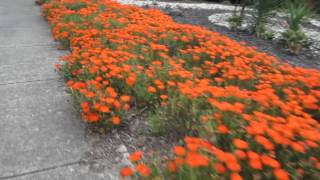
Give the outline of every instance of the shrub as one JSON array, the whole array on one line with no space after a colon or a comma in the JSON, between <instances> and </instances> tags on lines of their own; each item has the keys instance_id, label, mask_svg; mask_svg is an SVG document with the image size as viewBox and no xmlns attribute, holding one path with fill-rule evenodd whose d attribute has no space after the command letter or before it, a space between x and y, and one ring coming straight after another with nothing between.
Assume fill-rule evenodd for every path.
<instances>
[{"instance_id":1,"label":"shrub","mask_svg":"<svg viewBox=\"0 0 320 180\"><path fill-rule=\"evenodd\" d=\"M284 43L285 46L290 49L291 52L295 54L299 54L302 48L307 45L307 37L303 31L301 30L296 30L287 29L282 35L282 39Z\"/></svg>"},{"instance_id":2,"label":"shrub","mask_svg":"<svg viewBox=\"0 0 320 180\"><path fill-rule=\"evenodd\" d=\"M287 8L286 8L288 12L287 22L289 26L288 30L287 31L283 33L283 36L284 44L289 48L296 54L298 54L303 46L307 44L307 37L304 33L301 28L301 24L311 15L311 10L308 6L304 0L290 0L288 1L287 2Z\"/></svg>"},{"instance_id":3,"label":"shrub","mask_svg":"<svg viewBox=\"0 0 320 180\"><path fill-rule=\"evenodd\" d=\"M243 17L236 15L234 15L228 19L229 27L230 25L231 30L237 30L241 29L241 28L243 21Z\"/></svg>"},{"instance_id":4,"label":"shrub","mask_svg":"<svg viewBox=\"0 0 320 180\"><path fill-rule=\"evenodd\" d=\"M283 0L254 0L254 5L255 11L253 15L254 15L254 23L253 21L252 31L256 33L258 37L260 37L264 38L264 37L268 38L271 36L267 36L271 33L266 32L265 24L269 18L273 15L274 11L275 10L280 7L283 2Z\"/></svg>"},{"instance_id":5,"label":"shrub","mask_svg":"<svg viewBox=\"0 0 320 180\"><path fill-rule=\"evenodd\" d=\"M254 4L254 0L241 0L243 1L239 1L234 7L233 16L228 19L229 25L232 30L238 30L242 29L242 25L245 17L246 11L247 6L252 6ZM237 6L240 5L240 8Z\"/></svg>"},{"instance_id":6,"label":"shrub","mask_svg":"<svg viewBox=\"0 0 320 180\"><path fill-rule=\"evenodd\" d=\"M308 5L304 0L289 0L291 1L287 1L287 8L288 14L287 21L289 25L289 29L294 30L292 31L297 31L301 29L301 25L307 18L311 16L311 10Z\"/></svg>"}]
</instances>

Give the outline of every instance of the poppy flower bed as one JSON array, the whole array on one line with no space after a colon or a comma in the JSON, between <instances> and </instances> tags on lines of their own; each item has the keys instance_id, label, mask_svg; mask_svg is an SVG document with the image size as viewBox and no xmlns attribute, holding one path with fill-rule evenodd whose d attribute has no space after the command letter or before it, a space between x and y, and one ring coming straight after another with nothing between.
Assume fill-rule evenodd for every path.
<instances>
[{"instance_id":1,"label":"poppy flower bed","mask_svg":"<svg viewBox=\"0 0 320 180\"><path fill-rule=\"evenodd\" d=\"M283 179L298 178L315 179L319 177L320 161L320 126L319 122L320 112L320 71L289 66L281 63L275 58L264 53L257 52L254 47L247 47L228 38L200 27L176 23L168 16L157 10L149 10L127 5L121 5L111 0L46 0L42 7L42 13L51 25L53 37L70 50L70 54L61 58L64 62L59 69L77 106L81 109L82 120L95 125L110 128L118 126L123 122L124 113L133 107L138 108L149 107L147 120L156 133L176 131L186 135L183 146L174 146L172 159L168 160L165 167L155 163L141 162L143 153L139 151L131 154L129 158L134 164L135 168L127 167L123 168L120 173L123 177L177 179L209 179L216 178L245 179Z\"/></svg>"}]
</instances>

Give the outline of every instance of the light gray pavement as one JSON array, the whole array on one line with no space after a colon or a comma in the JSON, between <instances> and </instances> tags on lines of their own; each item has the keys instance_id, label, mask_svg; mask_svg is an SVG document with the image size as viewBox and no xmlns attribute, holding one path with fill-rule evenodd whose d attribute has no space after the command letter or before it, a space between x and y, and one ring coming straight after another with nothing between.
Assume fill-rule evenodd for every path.
<instances>
[{"instance_id":1,"label":"light gray pavement","mask_svg":"<svg viewBox=\"0 0 320 180\"><path fill-rule=\"evenodd\" d=\"M40 15L40 9L35 5L34 0L0 0L0 180L7 179L21 180L22 179L34 180L53 179L98 179L115 179L118 173L116 165L112 165L106 160L100 160L101 164L110 164L109 168L100 168L99 172L92 170L87 163L80 163L86 153L90 152L91 144L96 140L86 137L85 133L84 126L79 117L79 113L73 109L68 96L64 90L64 83L54 71L53 65L58 62L58 57L66 52L56 50L56 44L52 39L50 35L50 30L47 24Z\"/></svg>"}]
</instances>

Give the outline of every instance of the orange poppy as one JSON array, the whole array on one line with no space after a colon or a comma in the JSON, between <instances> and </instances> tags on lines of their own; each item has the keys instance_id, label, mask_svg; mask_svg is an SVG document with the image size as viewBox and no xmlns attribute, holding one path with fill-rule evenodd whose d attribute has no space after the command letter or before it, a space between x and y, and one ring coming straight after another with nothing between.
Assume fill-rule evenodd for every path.
<instances>
[{"instance_id":1,"label":"orange poppy","mask_svg":"<svg viewBox=\"0 0 320 180\"><path fill-rule=\"evenodd\" d=\"M237 148L242 149L247 149L248 148L248 144L244 141L239 139L235 139L234 138L233 143Z\"/></svg>"},{"instance_id":2,"label":"orange poppy","mask_svg":"<svg viewBox=\"0 0 320 180\"><path fill-rule=\"evenodd\" d=\"M155 93L156 91L156 89L154 87L150 86L147 88L147 92L151 93Z\"/></svg>"},{"instance_id":3,"label":"orange poppy","mask_svg":"<svg viewBox=\"0 0 320 180\"><path fill-rule=\"evenodd\" d=\"M173 161L169 161L167 164L167 169L171 172L176 172L177 171L177 167L175 162Z\"/></svg>"},{"instance_id":4,"label":"orange poppy","mask_svg":"<svg viewBox=\"0 0 320 180\"><path fill-rule=\"evenodd\" d=\"M131 162L136 162L140 160L143 154L143 152L141 151L137 151L135 152L130 154L128 158Z\"/></svg>"},{"instance_id":5,"label":"orange poppy","mask_svg":"<svg viewBox=\"0 0 320 180\"><path fill-rule=\"evenodd\" d=\"M243 178L237 173L231 173L230 176L230 180L242 180Z\"/></svg>"},{"instance_id":6,"label":"orange poppy","mask_svg":"<svg viewBox=\"0 0 320 180\"><path fill-rule=\"evenodd\" d=\"M123 177L131 176L133 173L132 169L129 167L124 167L120 169L120 176Z\"/></svg>"},{"instance_id":7,"label":"orange poppy","mask_svg":"<svg viewBox=\"0 0 320 180\"><path fill-rule=\"evenodd\" d=\"M151 171L149 167L142 163L140 163L136 165L135 168L137 172L139 172L140 175L146 177L151 173Z\"/></svg>"},{"instance_id":8,"label":"orange poppy","mask_svg":"<svg viewBox=\"0 0 320 180\"><path fill-rule=\"evenodd\" d=\"M280 169L276 169L272 172L274 172L274 176L279 180L289 180L289 178L288 173L284 170Z\"/></svg>"},{"instance_id":9,"label":"orange poppy","mask_svg":"<svg viewBox=\"0 0 320 180\"><path fill-rule=\"evenodd\" d=\"M120 118L116 116L113 116L112 119L112 123L115 125L119 125L120 123Z\"/></svg>"},{"instance_id":10,"label":"orange poppy","mask_svg":"<svg viewBox=\"0 0 320 180\"><path fill-rule=\"evenodd\" d=\"M99 115L96 113L89 113L88 116L88 121L91 122L97 122L99 119Z\"/></svg>"},{"instance_id":11,"label":"orange poppy","mask_svg":"<svg viewBox=\"0 0 320 180\"><path fill-rule=\"evenodd\" d=\"M208 158L202 155L195 153L188 153L187 158L186 156L186 161L189 166L194 168L195 167L199 167L208 166L209 160Z\"/></svg>"},{"instance_id":12,"label":"orange poppy","mask_svg":"<svg viewBox=\"0 0 320 180\"><path fill-rule=\"evenodd\" d=\"M176 146L173 148L173 152L176 154L174 155L183 156L186 154L186 150L181 146Z\"/></svg>"},{"instance_id":13,"label":"orange poppy","mask_svg":"<svg viewBox=\"0 0 320 180\"><path fill-rule=\"evenodd\" d=\"M212 165L214 166L213 167L217 173L222 174L224 174L226 171L226 169L222 163L216 163Z\"/></svg>"},{"instance_id":14,"label":"orange poppy","mask_svg":"<svg viewBox=\"0 0 320 180\"><path fill-rule=\"evenodd\" d=\"M227 134L229 131L229 130L226 126L222 125L218 125L220 126L217 126L217 129L219 133L223 134Z\"/></svg>"}]
</instances>

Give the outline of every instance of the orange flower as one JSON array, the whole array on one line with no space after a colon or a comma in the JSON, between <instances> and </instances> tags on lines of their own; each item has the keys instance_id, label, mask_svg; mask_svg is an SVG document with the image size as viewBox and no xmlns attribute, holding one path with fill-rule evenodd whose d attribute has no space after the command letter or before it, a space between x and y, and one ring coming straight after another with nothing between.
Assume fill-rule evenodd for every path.
<instances>
[{"instance_id":1,"label":"orange flower","mask_svg":"<svg viewBox=\"0 0 320 180\"><path fill-rule=\"evenodd\" d=\"M124 95L120 97L120 100L123 102L129 102L130 100L130 96L129 96Z\"/></svg>"},{"instance_id":2,"label":"orange flower","mask_svg":"<svg viewBox=\"0 0 320 180\"><path fill-rule=\"evenodd\" d=\"M167 164L167 169L171 172L176 172L177 170L177 169L176 165L174 161L169 161Z\"/></svg>"},{"instance_id":3,"label":"orange flower","mask_svg":"<svg viewBox=\"0 0 320 180\"><path fill-rule=\"evenodd\" d=\"M245 159L246 157L246 153L244 151L240 150L235 150L235 152L234 152L236 156L240 159Z\"/></svg>"},{"instance_id":4,"label":"orange flower","mask_svg":"<svg viewBox=\"0 0 320 180\"><path fill-rule=\"evenodd\" d=\"M147 92L151 93L155 93L156 91L156 89L154 87L150 86L147 88Z\"/></svg>"},{"instance_id":5,"label":"orange flower","mask_svg":"<svg viewBox=\"0 0 320 180\"><path fill-rule=\"evenodd\" d=\"M231 173L230 176L230 180L242 180L242 177L237 173Z\"/></svg>"},{"instance_id":6,"label":"orange flower","mask_svg":"<svg viewBox=\"0 0 320 180\"><path fill-rule=\"evenodd\" d=\"M139 172L140 175L146 177L151 173L151 171L149 167L142 163L140 163L136 165L135 168L137 172Z\"/></svg>"},{"instance_id":7,"label":"orange flower","mask_svg":"<svg viewBox=\"0 0 320 180\"><path fill-rule=\"evenodd\" d=\"M199 146L198 144L192 143L187 143L187 147L189 150L194 152L198 150Z\"/></svg>"},{"instance_id":8,"label":"orange flower","mask_svg":"<svg viewBox=\"0 0 320 180\"><path fill-rule=\"evenodd\" d=\"M275 168L280 168L280 163L274 159L266 155L262 155L261 158L262 163L270 167Z\"/></svg>"},{"instance_id":9,"label":"orange flower","mask_svg":"<svg viewBox=\"0 0 320 180\"><path fill-rule=\"evenodd\" d=\"M109 87L108 88L107 86L106 91L109 95L109 96L113 98L117 97L117 94L113 88Z\"/></svg>"},{"instance_id":10,"label":"orange flower","mask_svg":"<svg viewBox=\"0 0 320 180\"><path fill-rule=\"evenodd\" d=\"M168 96L164 94L160 95L160 97L163 101L164 100L168 99Z\"/></svg>"},{"instance_id":11,"label":"orange flower","mask_svg":"<svg viewBox=\"0 0 320 180\"><path fill-rule=\"evenodd\" d=\"M226 171L226 169L222 163L216 163L212 165L214 166L213 167L217 173L222 174L224 174Z\"/></svg>"},{"instance_id":12,"label":"orange flower","mask_svg":"<svg viewBox=\"0 0 320 180\"><path fill-rule=\"evenodd\" d=\"M208 116L202 115L200 118L202 122L208 122L209 118Z\"/></svg>"},{"instance_id":13,"label":"orange flower","mask_svg":"<svg viewBox=\"0 0 320 180\"><path fill-rule=\"evenodd\" d=\"M94 103L93 105L94 109L99 110L101 106L102 105L98 103Z\"/></svg>"},{"instance_id":14,"label":"orange flower","mask_svg":"<svg viewBox=\"0 0 320 180\"><path fill-rule=\"evenodd\" d=\"M90 113L88 116L88 121L91 122L97 122L99 119L99 115L96 113Z\"/></svg>"},{"instance_id":15,"label":"orange flower","mask_svg":"<svg viewBox=\"0 0 320 180\"><path fill-rule=\"evenodd\" d=\"M255 137L255 139L257 143L262 145L266 150L272 150L274 149L274 145L266 138L263 136L259 135Z\"/></svg>"},{"instance_id":16,"label":"orange flower","mask_svg":"<svg viewBox=\"0 0 320 180\"><path fill-rule=\"evenodd\" d=\"M129 77L126 79L126 83L128 86L132 86L135 82L135 78L131 77Z\"/></svg>"},{"instance_id":17,"label":"orange flower","mask_svg":"<svg viewBox=\"0 0 320 180\"><path fill-rule=\"evenodd\" d=\"M279 180L289 180L289 178L288 174L285 170L279 169L275 169L274 172L275 177Z\"/></svg>"},{"instance_id":18,"label":"orange flower","mask_svg":"<svg viewBox=\"0 0 320 180\"><path fill-rule=\"evenodd\" d=\"M235 139L234 138L233 143L237 148L242 149L248 149L248 144L244 141L239 139Z\"/></svg>"},{"instance_id":19,"label":"orange flower","mask_svg":"<svg viewBox=\"0 0 320 180\"><path fill-rule=\"evenodd\" d=\"M259 154L256 153L252 151L248 151L248 152L249 164L253 169L261 170L262 169L262 165Z\"/></svg>"},{"instance_id":20,"label":"orange flower","mask_svg":"<svg viewBox=\"0 0 320 180\"><path fill-rule=\"evenodd\" d=\"M89 104L89 103L85 101L86 102L82 102L80 106L81 106L82 110L82 112L86 113L90 111Z\"/></svg>"},{"instance_id":21,"label":"orange flower","mask_svg":"<svg viewBox=\"0 0 320 180\"><path fill-rule=\"evenodd\" d=\"M313 148L317 148L319 145L316 143L312 141L308 140L306 140L306 144L310 147Z\"/></svg>"},{"instance_id":22,"label":"orange flower","mask_svg":"<svg viewBox=\"0 0 320 180\"><path fill-rule=\"evenodd\" d=\"M81 103L81 107L84 109L89 107L89 103L85 101Z\"/></svg>"},{"instance_id":23,"label":"orange flower","mask_svg":"<svg viewBox=\"0 0 320 180\"><path fill-rule=\"evenodd\" d=\"M113 116L112 119L112 123L115 125L119 125L120 123L120 118L116 116Z\"/></svg>"},{"instance_id":24,"label":"orange flower","mask_svg":"<svg viewBox=\"0 0 320 180\"><path fill-rule=\"evenodd\" d=\"M128 159L132 162L136 162L140 160L143 154L143 152L141 151L137 151L129 155Z\"/></svg>"},{"instance_id":25,"label":"orange flower","mask_svg":"<svg viewBox=\"0 0 320 180\"><path fill-rule=\"evenodd\" d=\"M194 168L195 167L199 167L208 166L209 160L208 158L202 155L195 153L188 153L187 157L186 158L187 163L189 166Z\"/></svg>"},{"instance_id":26,"label":"orange flower","mask_svg":"<svg viewBox=\"0 0 320 180\"><path fill-rule=\"evenodd\" d=\"M185 162L183 158L179 157L176 157L174 160L174 161L176 165L181 165L185 163L183 162Z\"/></svg>"},{"instance_id":27,"label":"orange flower","mask_svg":"<svg viewBox=\"0 0 320 180\"><path fill-rule=\"evenodd\" d=\"M227 127L223 125L219 125L218 127L217 125L217 129L219 133L223 134L227 134L229 131Z\"/></svg>"},{"instance_id":28,"label":"orange flower","mask_svg":"<svg viewBox=\"0 0 320 180\"><path fill-rule=\"evenodd\" d=\"M171 81L169 81L167 82L169 86L173 86L172 87L176 85L175 82Z\"/></svg>"},{"instance_id":29,"label":"orange flower","mask_svg":"<svg viewBox=\"0 0 320 180\"><path fill-rule=\"evenodd\" d=\"M292 148L296 151L301 153L305 153L305 149L304 148L301 144L294 142L293 142L290 144Z\"/></svg>"},{"instance_id":30,"label":"orange flower","mask_svg":"<svg viewBox=\"0 0 320 180\"><path fill-rule=\"evenodd\" d=\"M128 104L124 104L123 107L124 110L126 110L130 109L130 105Z\"/></svg>"},{"instance_id":31,"label":"orange flower","mask_svg":"<svg viewBox=\"0 0 320 180\"><path fill-rule=\"evenodd\" d=\"M116 109L120 109L121 107L121 103L120 102L115 100L113 103L113 105Z\"/></svg>"},{"instance_id":32,"label":"orange flower","mask_svg":"<svg viewBox=\"0 0 320 180\"><path fill-rule=\"evenodd\" d=\"M100 108L99 108L101 112L107 113L111 111L110 110L107 106L100 106Z\"/></svg>"},{"instance_id":33,"label":"orange flower","mask_svg":"<svg viewBox=\"0 0 320 180\"><path fill-rule=\"evenodd\" d=\"M132 169L129 167L124 167L122 168L121 168L120 172L120 176L123 177L131 176L133 173Z\"/></svg>"},{"instance_id":34,"label":"orange flower","mask_svg":"<svg viewBox=\"0 0 320 180\"><path fill-rule=\"evenodd\" d=\"M241 168L237 161L227 161L226 164L228 168L229 169L234 172L240 172L241 170Z\"/></svg>"},{"instance_id":35,"label":"orange flower","mask_svg":"<svg viewBox=\"0 0 320 180\"><path fill-rule=\"evenodd\" d=\"M110 97L106 98L105 97L105 102L108 104L112 104L116 101L115 100L114 98L108 98Z\"/></svg>"},{"instance_id":36,"label":"orange flower","mask_svg":"<svg viewBox=\"0 0 320 180\"><path fill-rule=\"evenodd\" d=\"M261 161L259 160L249 160L249 164L251 168L258 170L262 170L263 167Z\"/></svg>"},{"instance_id":37,"label":"orange flower","mask_svg":"<svg viewBox=\"0 0 320 180\"><path fill-rule=\"evenodd\" d=\"M181 146L176 146L173 148L173 152L176 154L174 155L183 156L186 154L186 150Z\"/></svg>"}]
</instances>

